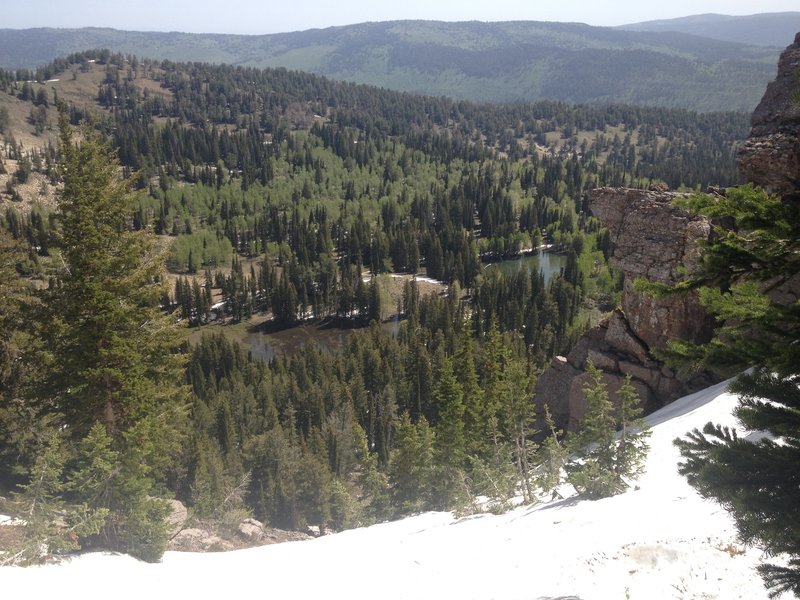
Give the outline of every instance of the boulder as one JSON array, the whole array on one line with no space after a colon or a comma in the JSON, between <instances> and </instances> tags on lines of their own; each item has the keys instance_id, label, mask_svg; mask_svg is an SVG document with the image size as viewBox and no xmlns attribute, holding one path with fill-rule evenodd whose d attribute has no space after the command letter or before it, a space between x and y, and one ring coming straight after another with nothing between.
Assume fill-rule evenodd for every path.
<instances>
[{"instance_id":1,"label":"boulder","mask_svg":"<svg viewBox=\"0 0 800 600\"><path fill-rule=\"evenodd\" d=\"M183 528L188 518L188 512L186 507L182 502L172 499L167 501L170 507L170 513L166 519L171 537L177 535Z\"/></svg>"},{"instance_id":2,"label":"boulder","mask_svg":"<svg viewBox=\"0 0 800 600\"><path fill-rule=\"evenodd\" d=\"M311 539L314 537L304 532L282 530L271 528L265 528L263 544L271 544L296 541L303 541Z\"/></svg>"},{"instance_id":3,"label":"boulder","mask_svg":"<svg viewBox=\"0 0 800 600\"><path fill-rule=\"evenodd\" d=\"M250 541L261 541L264 536L264 525L259 521L252 518L247 518L238 525L238 531L241 536Z\"/></svg>"},{"instance_id":4,"label":"boulder","mask_svg":"<svg viewBox=\"0 0 800 600\"><path fill-rule=\"evenodd\" d=\"M198 528L187 528L182 530L170 540L168 550L191 552L200 552L223 551L234 549L235 545L206 530Z\"/></svg>"}]
</instances>

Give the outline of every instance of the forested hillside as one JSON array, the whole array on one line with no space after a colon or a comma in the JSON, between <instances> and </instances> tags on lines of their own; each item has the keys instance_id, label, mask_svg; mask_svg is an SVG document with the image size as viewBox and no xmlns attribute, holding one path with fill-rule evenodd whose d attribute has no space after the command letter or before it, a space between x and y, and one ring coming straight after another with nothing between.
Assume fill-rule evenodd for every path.
<instances>
[{"instance_id":1,"label":"forested hillside","mask_svg":"<svg viewBox=\"0 0 800 600\"><path fill-rule=\"evenodd\" d=\"M158 498L174 496L188 503L196 518L220 524L249 513L278 526L296 529L312 523L339 529L431 508L474 510L471 499L481 493L502 508L523 480L527 497L553 483L533 468L558 449L545 442L537 455L532 432L547 416L533 414L529 400L537 371L615 304L619 278L608 265L609 235L584 209L587 190L600 186L664 186L691 189L736 183L732 148L747 132L745 115L624 106L592 107L549 102L496 106L409 95L290 71L149 60L97 50L68 56L32 72L0 71L2 240L13 260L3 265L2 350L0 357L0 490L18 492L17 507L50 507L50 518L67 503L87 517L65 535L68 542L117 548L152 560L167 542ZM244 326L274 330L311 322L350 330L341 352L310 345L266 362L250 356L239 344ZM563 255L565 267L548 282L538 270L487 268L483 264L512 259L541 246ZM447 294L423 296L415 280L419 274L448 283ZM56 104L61 104L61 144L55 144ZM402 274L404 282L394 294L387 283ZM383 327L390 316L400 327Z\"/></svg>"},{"instance_id":2,"label":"forested hillside","mask_svg":"<svg viewBox=\"0 0 800 600\"><path fill-rule=\"evenodd\" d=\"M624 103L715 111L725 110L752 111L773 72L779 48L790 40L775 39L771 47L744 44L745 37L724 41L671 31L628 31L573 23L523 22L485 23L477 22L394 21L258 36L136 32L92 28L64 29L0 30L0 68L35 68L60 57L89 48L109 48L118 52L159 60L215 62L251 67L283 67L412 93L488 102L527 102L546 100L599 104ZM764 25L754 15L739 23L748 32L762 30Z\"/></svg>"},{"instance_id":3,"label":"forested hillside","mask_svg":"<svg viewBox=\"0 0 800 600\"><path fill-rule=\"evenodd\" d=\"M667 31L678 32L705 37L717 40L773 47L782 47L790 42L800 27L800 12L784 12L780 13L767 13L748 15L736 15L706 14L670 19L643 22L621 26L620 29L635 31L663 32Z\"/></svg>"}]
</instances>

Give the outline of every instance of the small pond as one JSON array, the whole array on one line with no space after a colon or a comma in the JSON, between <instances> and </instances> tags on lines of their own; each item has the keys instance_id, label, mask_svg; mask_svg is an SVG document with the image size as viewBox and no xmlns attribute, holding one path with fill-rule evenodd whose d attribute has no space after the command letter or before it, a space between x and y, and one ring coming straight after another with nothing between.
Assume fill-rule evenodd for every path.
<instances>
[{"instance_id":1,"label":"small pond","mask_svg":"<svg viewBox=\"0 0 800 600\"><path fill-rule=\"evenodd\" d=\"M567 260L565 256L558 254L550 253L539 250L537 252L521 256L520 258L507 260L488 264L485 268L490 269L499 268L507 275L512 275L524 269L528 272L538 270L542 272L546 283L548 283L552 277L558 274L566 265Z\"/></svg>"}]
</instances>

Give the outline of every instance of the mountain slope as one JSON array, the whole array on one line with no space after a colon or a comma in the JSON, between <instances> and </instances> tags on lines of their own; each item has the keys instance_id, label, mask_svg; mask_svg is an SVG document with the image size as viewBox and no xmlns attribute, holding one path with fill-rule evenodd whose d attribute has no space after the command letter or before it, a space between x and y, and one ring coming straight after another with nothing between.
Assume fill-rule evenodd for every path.
<instances>
[{"instance_id":1,"label":"mountain slope","mask_svg":"<svg viewBox=\"0 0 800 600\"><path fill-rule=\"evenodd\" d=\"M762 560L761 552L738 545L731 519L719 506L702 500L675 471L678 454L671 440L710 420L732 426L731 410L737 402L721 384L676 401L648 418L654 426L646 472L635 489L616 497L592 502L572 498L520 508L504 515L456 519L447 513L429 513L399 521L346 532L314 540L218 554L166 553L162 564L148 565L124 556L95 553L81 556L64 565L25 569L1 568L0 579L11 593L25 592L31 597L102 598L112 586L122 598L161 597L248 597L267 593L272 597L313 598L474 598L514 599L519 598L695 598L756 599L768 597L754 568Z\"/></svg>"},{"instance_id":2,"label":"mountain slope","mask_svg":"<svg viewBox=\"0 0 800 600\"><path fill-rule=\"evenodd\" d=\"M646 32L680 32L717 40L772 47L783 47L792 41L796 32L800 31L800 12L786 12L782 13L764 13L745 16L734 16L709 13L672 19L649 21L620 26L618 29Z\"/></svg>"},{"instance_id":3,"label":"mountain slope","mask_svg":"<svg viewBox=\"0 0 800 600\"><path fill-rule=\"evenodd\" d=\"M514 22L501 23L410 21L397 21L261 36L129 32L106 29L58 29L0 30L0 68L34 67L71 52L100 47L151 58L214 62L263 67L284 67L402 91L478 101L509 102L550 99L581 103L626 103L689 108L702 111L733 110L751 111L768 81L772 78L778 50L701 38L673 32L656 33L617 30L572 23Z\"/></svg>"}]
</instances>

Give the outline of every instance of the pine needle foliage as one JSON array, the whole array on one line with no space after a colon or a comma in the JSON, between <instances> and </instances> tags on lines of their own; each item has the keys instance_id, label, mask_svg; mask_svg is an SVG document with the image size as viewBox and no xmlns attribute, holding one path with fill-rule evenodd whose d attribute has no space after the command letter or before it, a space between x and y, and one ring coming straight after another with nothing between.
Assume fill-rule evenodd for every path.
<instances>
[{"instance_id":1,"label":"pine needle foliage","mask_svg":"<svg viewBox=\"0 0 800 600\"><path fill-rule=\"evenodd\" d=\"M537 464L534 481L538 490L543 494L555 493L556 488L562 483L562 473L569 458L569 453L565 445L560 439L563 434L561 430L557 429L551 413L549 407L544 405L544 414L546 429L546 435L537 450L535 458Z\"/></svg>"},{"instance_id":2,"label":"pine needle foliage","mask_svg":"<svg viewBox=\"0 0 800 600\"><path fill-rule=\"evenodd\" d=\"M86 504L68 504L65 500L65 494L76 489L72 482L65 481L64 472L68 454L60 437L54 434L36 456L28 483L20 486L20 492L14 497L20 508L20 516L24 520L23 537L20 543L9 549L0 558L0 564L32 564L48 556L79 549L79 539L99 532L108 513L108 509L91 507Z\"/></svg>"},{"instance_id":3,"label":"pine needle foliage","mask_svg":"<svg viewBox=\"0 0 800 600\"><path fill-rule=\"evenodd\" d=\"M87 128L81 129L79 142L62 106L59 115L62 189L58 201L63 270L56 285L41 293L41 375L29 397L30 411L39 415L56 431L65 456L59 472L52 472L51 496L64 505L67 515L84 511L100 520L99 531L74 530L75 545L97 545L151 561L159 560L167 542L165 482L180 454L186 423L182 340L173 318L161 311L158 303L164 292L159 282L164 258L156 251L153 235L145 229L135 232L129 222L133 200L115 155L98 134ZM22 495L31 495L41 460L37 457Z\"/></svg>"},{"instance_id":4,"label":"pine needle foliage","mask_svg":"<svg viewBox=\"0 0 800 600\"><path fill-rule=\"evenodd\" d=\"M576 458L567 465L568 480L582 496L593 500L618 494L628 489L628 481L641 474L649 447L647 440L650 433L641 419L640 399L628 376L619 391L619 400L615 403L611 399L601 371L589 359L586 370L589 380L583 388L587 403L587 411L578 434L571 439L570 446Z\"/></svg>"},{"instance_id":5,"label":"pine needle foliage","mask_svg":"<svg viewBox=\"0 0 800 600\"><path fill-rule=\"evenodd\" d=\"M737 377L728 389L740 398L735 414L743 430L755 433L742 437L733 429L710 423L675 441L684 460L679 469L702 496L716 500L731 513L743 542L763 548L769 555L785 554L786 561L758 568L772 596L789 591L800 596L800 412L800 303L780 292L785 283L797 280L800 269L800 205L794 200L781 200L749 185L728 191L725 197L697 196L686 202L686 207L726 224L715 227L715 236L703 246L702 269L678 287L698 290L705 307L720 319L712 343L701 347L688 345L672 348L673 354L724 374L750 369Z\"/></svg>"}]
</instances>

